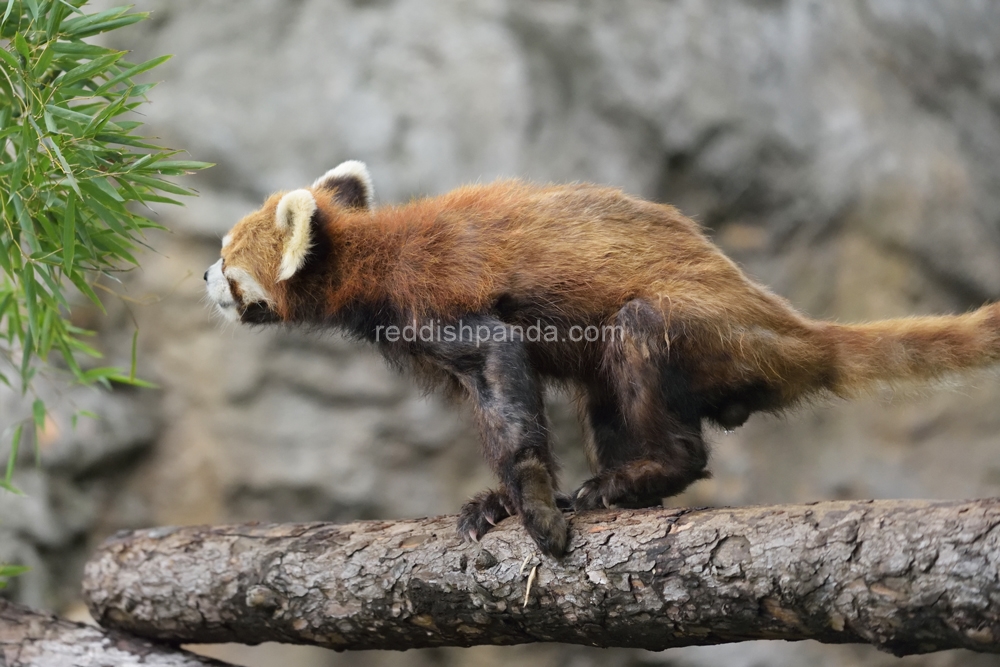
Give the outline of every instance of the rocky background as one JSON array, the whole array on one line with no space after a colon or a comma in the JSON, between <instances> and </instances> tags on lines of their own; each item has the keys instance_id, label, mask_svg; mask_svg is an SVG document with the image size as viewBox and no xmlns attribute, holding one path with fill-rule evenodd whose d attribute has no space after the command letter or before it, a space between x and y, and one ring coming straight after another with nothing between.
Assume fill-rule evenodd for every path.
<instances>
[{"instance_id":1,"label":"rocky background","mask_svg":"<svg viewBox=\"0 0 1000 667\"><path fill-rule=\"evenodd\" d=\"M366 160L383 204L443 191L465 182L516 174L544 181L592 180L675 205L707 226L718 243L751 273L812 315L849 321L916 313L960 312L1000 297L1000 4L970 0L743 1L399 0L138 0L154 18L114 35L114 45L134 50L135 60L173 52L143 113L150 133L218 166L189 181L202 195L184 208L155 211L171 232L152 234L141 265L108 300L109 317L81 308L79 323L99 329L108 361L127 365L132 331L138 325L140 374L160 385L158 390L46 390L55 411L38 444L38 466L27 451L17 478L27 496L0 495L0 559L33 566L8 592L26 604L75 612L80 571L89 549L113 530L151 525L254 520L337 520L453 513L468 495L491 483L465 409L419 393L363 347L331 335L223 326L204 304L201 274L216 257L222 234L273 190L300 187L345 158ZM713 433L713 477L671 503L713 505L876 497L975 497L1000 493L1000 379L989 375L916 394L808 407L782 418L756 417L736 433ZM244 664L348 665L599 665L610 659L626 665L1000 665L998 658L951 652L900 660L864 648L756 642L741 645L651 653L545 646L344 655L288 647L216 648L219 655ZM568 488L586 475L573 408L556 394L551 411ZM0 431L25 413L16 396L0 395ZM98 414L71 427L70 414L82 408Z\"/></svg>"}]
</instances>

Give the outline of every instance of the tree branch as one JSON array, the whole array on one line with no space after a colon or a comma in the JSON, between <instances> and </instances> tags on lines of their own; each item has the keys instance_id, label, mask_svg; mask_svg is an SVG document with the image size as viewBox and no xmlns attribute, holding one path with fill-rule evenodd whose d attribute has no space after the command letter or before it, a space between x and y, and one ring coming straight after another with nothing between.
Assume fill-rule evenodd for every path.
<instances>
[{"instance_id":1,"label":"tree branch","mask_svg":"<svg viewBox=\"0 0 1000 667\"><path fill-rule=\"evenodd\" d=\"M899 655L957 648L1000 653L1000 531L1000 500L938 502L918 501L829 502L807 505L691 510L602 511L573 515L570 551L560 562L542 556L515 520L506 520L477 545L463 544L455 534L455 517L386 522L171 528L122 533L105 543L86 567L84 592L93 616L106 626L173 642L285 642L314 644L336 649L401 649L432 646L506 645L542 641L654 649L766 638L834 643L866 642Z\"/></svg>"},{"instance_id":2,"label":"tree branch","mask_svg":"<svg viewBox=\"0 0 1000 667\"><path fill-rule=\"evenodd\" d=\"M4 667L43 667L55 665L72 665L76 667L110 667L142 664L151 667L225 667L225 663L205 658L167 646L158 646L144 640L86 625L63 620L49 614L38 612L0 599L0 664Z\"/></svg>"}]
</instances>

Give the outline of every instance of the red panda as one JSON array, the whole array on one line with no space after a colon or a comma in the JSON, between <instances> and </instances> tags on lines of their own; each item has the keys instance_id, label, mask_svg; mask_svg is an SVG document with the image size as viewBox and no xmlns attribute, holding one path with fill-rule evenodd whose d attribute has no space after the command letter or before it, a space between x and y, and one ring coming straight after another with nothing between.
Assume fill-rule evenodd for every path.
<instances>
[{"instance_id":1,"label":"red panda","mask_svg":"<svg viewBox=\"0 0 1000 667\"><path fill-rule=\"evenodd\" d=\"M558 557L567 549L567 523L561 509L653 506L706 475L707 452L702 429L705 420L733 429L757 411L777 411L816 394L855 395L878 383L931 379L946 373L988 365L1000 361L1000 308L992 304L965 315L900 319L856 325L816 321L799 314L787 302L749 279L707 239L699 226L672 207L634 198L617 189L585 184L539 186L513 179L466 187L399 206L373 207L373 188L365 165L351 160L329 171L309 188L272 195L259 210L241 219L224 239L220 258L205 274L209 297L226 318L248 324L284 323L334 327L375 344L386 357L471 399L486 458L499 480L498 488L475 495L460 511L459 532L474 541L505 517L516 514L543 553ZM577 389L593 475L572 496L559 495L542 400L545 381L563 382Z\"/></svg>"}]
</instances>

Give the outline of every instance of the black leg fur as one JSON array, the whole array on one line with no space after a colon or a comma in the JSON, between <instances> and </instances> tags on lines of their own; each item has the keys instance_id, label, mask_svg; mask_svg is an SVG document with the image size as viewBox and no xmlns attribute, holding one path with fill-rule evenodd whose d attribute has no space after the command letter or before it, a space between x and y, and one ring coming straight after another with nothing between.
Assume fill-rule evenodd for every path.
<instances>
[{"instance_id":1,"label":"black leg fur","mask_svg":"<svg viewBox=\"0 0 1000 667\"><path fill-rule=\"evenodd\" d=\"M530 363L523 341L515 340L510 328L495 318L483 316L465 319L469 331L459 331L459 339L452 342L437 341L420 343L423 349L437 365L454 375L472 399L487 461L500 479L502 490L479 495L463 508L459 529L464 537L477 539L490 528L490 520L499 516L498 506L518 516L542 552L557 557L565 552L567 541L567 523L557 506L555 494L555 463L550 447L544 414L540 380ZM481 327L487 327L491 332L506 331L503 341L492 335L487 340L476 339Z\"/></svg>"},{"instance_id":2,"label":"black leg fur","mask_svg":"<svg viewBox=\"0 0 1000 667\"><path fill-rule=\"evenodd\" d=\"M671 362L665 342L665 326L662 315L645 302L636 300L621 308L616 321L624 333L623 339L608 345L604 370L610 380L611 394L617 403L617 413L610 408L608 395L590 392L588 412L599 471L577 491L574 503L578 511L606 506L639 507L658 505L662 498L679 493L696 480L706 477L707 449L703 439L698 407L687 389L683 374ZM624 436L616 444L611 440L618 437L624 424Z\"/></svg>"},{"instance_id":3,"label":"black leg fur","mask_svg":"<svg viewBox=\"0 0 1000 667\"><path fill-rule=\"evenodd\" d=\"M619 401L609 383L599 379L589 384L580 399L580 415L584 430L585 444L588 461L593 472L597 473L603 470L640 457L641 453L636 440L628 431Z\"/></svg>"}]
</instances>

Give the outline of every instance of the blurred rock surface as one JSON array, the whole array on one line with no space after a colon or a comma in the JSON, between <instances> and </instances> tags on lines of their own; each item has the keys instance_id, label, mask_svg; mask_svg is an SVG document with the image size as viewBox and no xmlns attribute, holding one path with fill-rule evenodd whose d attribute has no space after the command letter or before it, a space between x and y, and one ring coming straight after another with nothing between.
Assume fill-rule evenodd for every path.
<instances>
[{"instance_id":1,"label":"blurred rock surface","mask_svg":"<svg viewBox=\"0 0 1000 667\"><path fill-rule=\"evenodd\" d=\"M218 166L190 181L202 196L184 208L156 211L171 232L150 235L152 249L122 288L129 301L109 299L110 317L98 320L108 361L127 365L133 320L140 327L140 375L159 384L159 390L103 393L43 389L56 410L41 437L38 467L26 451L19 480L26 497L0 496L0 558L34 566L10 591L25 603L52 607L72 604L79 569L89 547L115 529L156 524L264 520L330 520L455 512L464 498L491 483L465 409L422 394L363 347L333 335L274 329L238 330L218 322L204 305L201 276L229 227L273 190L300 187L345 158L368 162L380 204L441 192L464 182L514 174L544 181L593 180L676 205L709 227L715 239L751 273L810 314L848 321L917 313L959 312L1000 296L1000 5L969 0L862 0L852 3L781 0L624 0L613 3L542 0L242 0L138 0L154 17L113 37L137 59L173 52L143 113L150 132ZM802 409L784 419L757 417L734 434L714 433L713 477L672 503L746 504L856 497L976 497L1000 492L1000 380L988 374L952 388ZM998 665L997 658L949 652L899 661L863 647L757 643L652 654L619 651L613 659L632 665ZM597 665L611 655L575 647L541 646L342 656L274 647L239 654L245 664L454 664ZM551 415L568 488L586 475L573 408L556 395ZM0 396L0 430L28 411L31 404L6 393ZM101 419L68 423L77 409L93 410Z\"/></svg>"}]
</instances>

